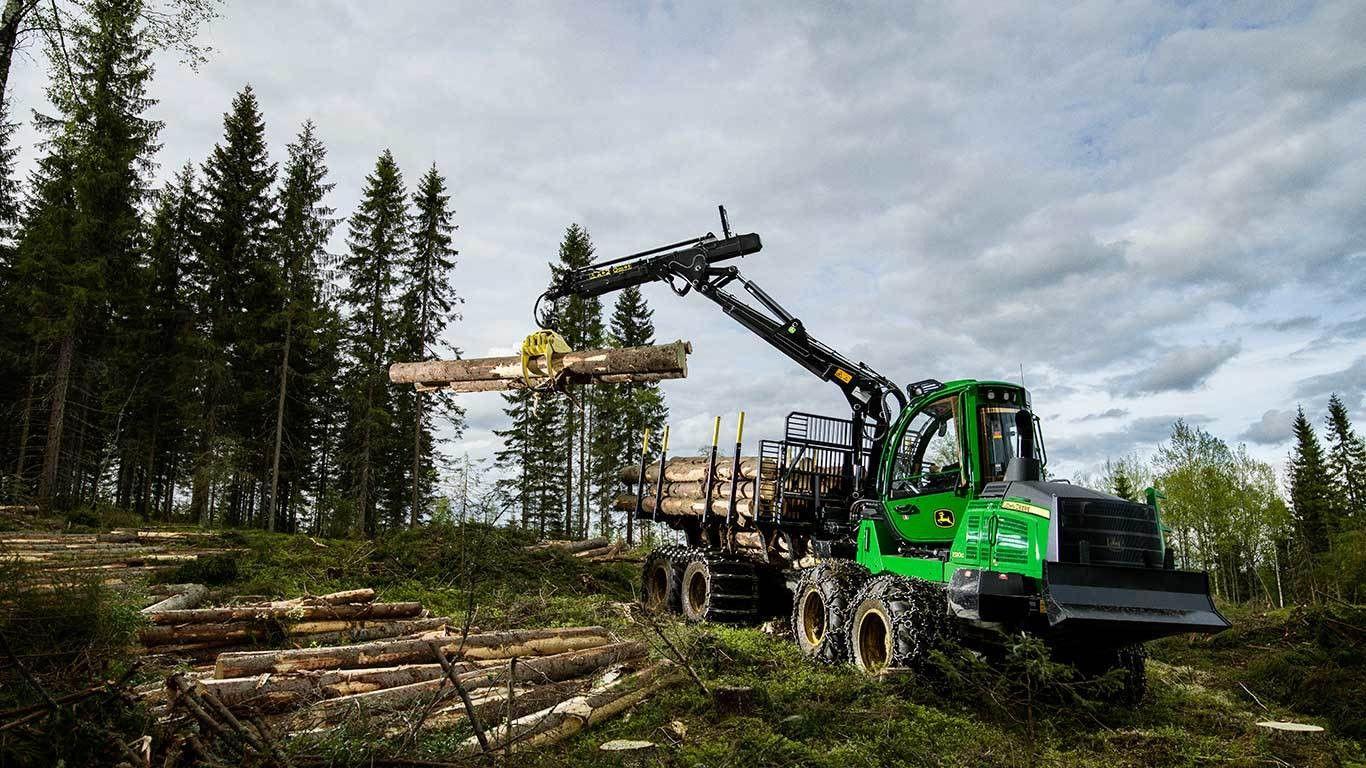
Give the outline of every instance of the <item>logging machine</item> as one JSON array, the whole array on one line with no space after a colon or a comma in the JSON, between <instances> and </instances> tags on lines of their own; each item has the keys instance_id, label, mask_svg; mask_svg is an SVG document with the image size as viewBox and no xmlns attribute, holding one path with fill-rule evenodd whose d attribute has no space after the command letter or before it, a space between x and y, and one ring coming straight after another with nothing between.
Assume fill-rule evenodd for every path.
<instances>
[{"instance_id":1,"label":"logging machine","mask_svg":"<svg viewBox=\"0 0 1366 768\"><path fill-rule=\"evenodd\" d=\"M1207 573L1177 570L1160 521L1159 494L1150 487L1144 504L1044 477L1047 459L1041 428L1024 386L1000 381L917 381L904 388L810 336L804 323L727 262L762 250L759 234L732 234L724 207L720 208L722 237L709 234L561 273L536 303L534 314L541 328L553 328L559 300L594 297L651 282L666 282L679 297L694 291L809 372L839 388L851 408L848 419L791 412L783 439L760 441L749 516L735 515L741 435L729 476L732 485L724 514L712 509L712 482L725 460L706 463L707 502L701 515L670 515L657 502L646 512L646 437L634 515L683 530L688 545L662 547L647 555L642 576L642 599L695 620L742 621L791 609L794 635L804 652L827 661L853 662L867 671L921 664L935 643L952 634L987 641L1020 631L1041 635L1059 656L1098 673L1120 667L1127 696L1136 701L1144 691L1142 642L1171 634L1220 631L1230 626L1211 601ZM663 444L656 479L663 487L667 443ZM752 302L728 289L740 284Z\"/></svg>"}]
</instances>

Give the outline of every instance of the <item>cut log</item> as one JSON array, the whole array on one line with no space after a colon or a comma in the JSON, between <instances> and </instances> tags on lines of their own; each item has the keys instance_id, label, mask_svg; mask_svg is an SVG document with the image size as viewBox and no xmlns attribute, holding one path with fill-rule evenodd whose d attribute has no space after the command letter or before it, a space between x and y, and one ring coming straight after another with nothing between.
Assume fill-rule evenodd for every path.
<instances>
[{"instance_id":1,"label":"cut log","mask_svg":"<svg viewBox=\"0 0 1366 768\"><path fill-rule=\"evenodd\" d=\"M666 460L664 477L666 482L700 482L706 479L707 457L677 457ZM740 464L740 480L757 478L759 464L757 457L742 457ZM714 480L730 480L733 459L728 457L717 458ZM629 465L619 469L618 476L623 482L634 485L640 478L639 466ZM657 462L647 467L646 474L647 483L657 482L659 469Z\"/></svg>"},{"instance_id":2,"label":"cut log","mask_svg":"<svg viewBox=\"0 0 1366 768\"><path fill-rule=\"evenodd\" d=\"M492 729L491 743L501 750L510 741L516 746L533 746L558 742L592 726L619 714L661 688L682 678L681 669L666 660L643 670L595 686L587 693L570 699ZM477 739L471 738L461 743L460 748L467 753L474 753L481 748Z\"/></svg>"},{"instance_id":3,"label":"cut log","mask_svg":"<svg viewBox=\"0 0 1366 768\"><path fill-rule=\"evenodd\" d=\"M156 624L195 624L273 619L284 621L299 621L315 619L345 619L350 620L411 618L419 615L423 610L420 602L401 602L397 603L375 603L356 605L325 605L245 606L222 608L211 608L168 611L150 615L149 620Z\"/></svg>"},{"instance_id":4,"label":"cut log","mask_svg":"<svg viewBox=\"0 0 1366 768\"><path fill-rule=\"evenodd\" d=\"M172 595L143 609L140 613L147 614L171 610L179 610L193 608L207 598L208 590L206 586L199 584L186 585L185 590Z\"/></svg>"},{"instance_id":5,"label":"cut log","mask_svg":"<svg viewBox=\"0 0 1366 768\"><path fill-rule=\"evenodd\" d=\"M345 646L227 654L219 657L215 669L215 677L224 678L249 676L269 672L283 673L297 670L386 666L408 663L424 663L431 657L430 638L384 641ZM555 654L603 645L611 641L608 631L601 626L495 632L471 634L462 642L458 635L436 638L446 652L455 658L472 660Z\"/></svg>"},{"instance_id":6,"label":"cut log","mask_svg":"<svg viewBox=\"0 0 1366 768\"><path fill-rule=\"evenodd\" d=\"M294 642L320 646L363 643L369 641L397 637L457 626L459 624L449 617L433 617L431 618L402 620L385 622L368 622L353 623L350 627L337 631L315 633L299 636L297 631L289 638Z\"/></svg>"},{"instance_id":7,"label":"cut log","mask_svg":"<svg viewBox=\"0 0 1366 768\"><path fill-rule=\"evenodd\" d=\"M511 717L515 719L551 706L581 693L590 685L588 680L567 680L559 682L515 688L511 708ZM473 708L481 723L508 716L508 692L505 688L490 690L472 699ZM463 724L468 720L467 711L462 702L437 708L424 723L424 729L436 729L449 728ZM410 726L404 725L390 729L386 734L392 736L403 735L409 732Z\"/></svg>"},{"instance_id":8,"label":"cut log","mask_svg":"<svg viewBox=\"0 0 1366 768\"><path fill-rule=\"evenodd\" d=\"M660 512L665 515L690 516L701 516L705 505L704 501L690 498L664 497L660 504ZM747 523L753 516L753 502L749 499L737 499L736 512L741 524ZM613 500L613 507L620 511L634 512L636 500L633 495L620 495ZM725 516L728 512L729 501L725 499L713 500L712 515ZM656 507L654 498L648 496L642 500L642 509L647 513L652 513Z\"/></svg>"},{"instance_id":9,"label":"cut log","mask_svg":"<svg viewBox=\"0 0 1366 768\"><path fill-rule=\"evenodd\" d=\"M551 366L562 382L571 384L620 383L635 381L654 381L686 377L687 356L691 349L689 342L677 341L671 344L615 349L583 350L555 356ZM441 388L456 392L499 391L525 388L520 356L443 361L393 363L388 374L392 383L412 383L423 389ZM543 357L531 362L532 375L547 375Z\"/></svg>"},{"instance_id":10,"label":"cut log","mask_svg":"<svg viewBox=\"0 0 1366 768\"><path fill-rule=\"evenodd\" d=\"M562 681L583 676L609 665L644 657L647 649L639 642L622 642L580 651L517 660L514 682L538 683ZM352 709L364 711L390 710L400 705L404 708L413 701L438 695L441 700L457 695L457 690L441 675L421 681L328 699L318 703L314 709L328 719ZM507 687L508 667L499 667L462 671L458 676L462 686L468 691L493 687Z\"/></svg>"},{"instance_id":11,"label":"cut log","mask_svg":"<svg viewBox=\"0 0 1366 768\"><path fill-rule=\"evenodd\" d=\"M347 670L326 670L315 673L301 673L282 675L269 674L240 678L203 680L204 685L229 706L254 705L260 700L270 701L275 708L291 703L301 704L313 699L349 695L386 688L391 688L440 678L445 674L439 664L433 663L380 668Z\"/></svg>"},{"instance_id":12,"label":"cut log","mask_svg":"<svg viewBox=\"0 0 1366 768\"><path fill-rule=\"evenodd\" d=\"M344 605L373 603L377 597L374 590L370 588L362 588L312 596L306 596L289 600L269 602L266 607L275 608L289 608L297 606L316 605Z\"/></svg>"},{"instance_id":13,"label":"cut log","mask_svg":"<svg viewBox=\"0 0 1366 768\"><path fill-rule=\"evenodd\" d=\"M525 549L532 550L557 549L572 553L577 553L587 550L598 549L609 545L609 540L603 536L589 539L569 541L551 541L529 546Z\"/></svg>"}]
</instances>

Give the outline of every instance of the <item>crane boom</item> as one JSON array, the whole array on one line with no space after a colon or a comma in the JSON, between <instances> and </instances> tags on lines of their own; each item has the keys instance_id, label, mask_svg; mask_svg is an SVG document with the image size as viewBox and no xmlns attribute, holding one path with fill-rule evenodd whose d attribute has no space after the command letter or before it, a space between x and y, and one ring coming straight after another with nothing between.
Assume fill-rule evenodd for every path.
<instances>
[{"instance_id":1,"label":"crane boom","mask_svg":"<svg viewBox=\"0 0 1366 768\"><path fill-rule=\"evenodd\" d=\"M803 322L752 281L743 277L735 266L717 266L721 262L760 251L763 244L758 234L731 235L725 209L721 207L723 238L718 238L712 233L561 273L536 303L536 322L543 327L553 327L555 301L569 297L590 298L652 282L665 282L680 297L694 290L719 306L724 313L821 380L837 384L853 412L852 447L854 464L859 465L864 453L865 424L873 426L872 451L877 456L894 415L889 407L888 398L896 400L898 411L907 405L906 397L892 381L861 362L856 362L809 335ZM762 309L725 289L737 280ZM876 462L870 462L870 472L875 472Z\"/></svg>"}]
</instances>

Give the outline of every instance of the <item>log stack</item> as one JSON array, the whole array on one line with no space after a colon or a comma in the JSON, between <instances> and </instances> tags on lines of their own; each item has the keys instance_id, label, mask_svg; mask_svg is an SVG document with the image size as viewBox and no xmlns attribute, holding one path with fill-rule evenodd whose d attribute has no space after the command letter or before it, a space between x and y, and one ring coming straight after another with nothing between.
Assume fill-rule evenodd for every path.
<instances>
[{"instance_id":1,"label":"log stack","mask_svg":"<svg viewBox=\"0 0 1366 768\"><path fill-rule=\"evenodd\" d=\"M439 630L454 623L446 617L430 617L419 602L375 602L375 592L370 589L351 590L290 600L207 608L193 607L205 594L202 585L180 585L184 588L142 612L151 625L139 630L139 638L146 652L172 654L198 660L215 658L224 651L278 644L305 644L391 637L426 631Z\"/></svg>"},{"instance_id":2,"label":"log stack","mask_svg":"<svg viewBox=\"0 0 1366 768\"><path fill-rule=\"evenodd\" d=\"M23 564L28 572L25 583L35 589L50 589L58 583L96 581L109 586L125 586L148 578L167 568L204 557L237 552L216 534L192 531L160 531L125 529L107 533L12 532L0 533L0 557Z\"/></svg>"},{"instance_id":3,"label":"log stack","mask_svg":"<svg viewBox=\"0 0 1366 768\"><path fill-rule=\"evenodd\" d=\"M672 663L648 664L646 647L640 642L619 640L601 626L517 630L468 634L450 627L385 641L332 647L219 654L212 676L199 677L178 673L168 677L165 688L148 697L167 722L197 723L200 734L231 734L233 722L254 724L243 732L259 734L257 739L223 739L257 752L273 748L261 734L315 734L357 721L378 735L409 735L418 729L459 728L473 735L460 749L477 754L486 749L505 751L557 740L617 714L680 676Z\"/></svg>"},{"instance_id":4,"label":"log stack","mask_svg":"<svg viewBox=\"0 0 1366 768\"><path fill-rule=\"evenodd\" d=\"M659 520L676 523L683 518L704 516L706 508L708 470L706 457L678 457L665 462L663 493L659 506ZM756 507L758 459L754 457L742 457L739 463L739 477L735 484L736 506L736 522L739 528L752 528ZM717 458L712 478L712 501L709 514L724 517L728 514L732 486L731 477L734 463L732 457ZM621 468L618 474L625 490L614 499L614 508L621 511L634 512L640 473L638 465ZM642 508L648 514L655 512L659 465L647 467Z\"/></svg>"}]
</instances>

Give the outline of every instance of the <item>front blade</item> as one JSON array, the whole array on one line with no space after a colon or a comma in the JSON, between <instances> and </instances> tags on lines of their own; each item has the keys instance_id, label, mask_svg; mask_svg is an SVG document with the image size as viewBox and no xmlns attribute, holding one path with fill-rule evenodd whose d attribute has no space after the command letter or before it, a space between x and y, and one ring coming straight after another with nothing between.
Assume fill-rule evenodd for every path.
<instances>
[{"instance_id":1,"label":"front blade","mask_svg":"<svg viewBox=\"0 0 1366 768\"><path fill-rule=\"evenodd\" d=\"M1127 644L1182 633L1218 633L1231 625L1217 610L1210 595L1208 575L1203 572L1048 562L1045 566L1045 589L1050 630L1057 634Z\"/></svg>"}]
</instances>

